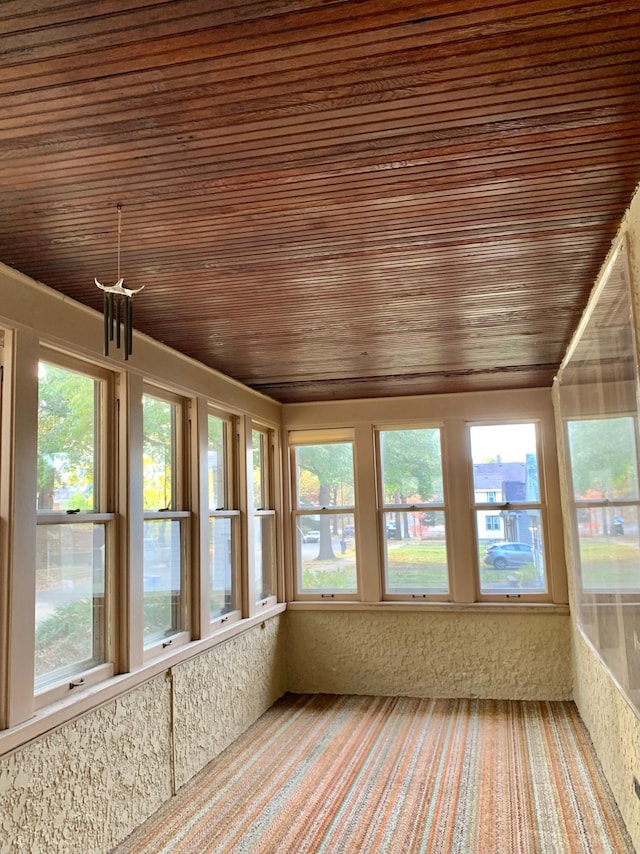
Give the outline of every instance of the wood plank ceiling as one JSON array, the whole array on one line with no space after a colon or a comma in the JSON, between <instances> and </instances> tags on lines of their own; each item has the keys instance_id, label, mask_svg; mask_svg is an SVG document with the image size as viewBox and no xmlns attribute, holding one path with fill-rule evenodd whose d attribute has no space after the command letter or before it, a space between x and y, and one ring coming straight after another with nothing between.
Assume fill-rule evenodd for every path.
<instances>
[{"instance_id":1,"label":"wood plank ceiling","mask_svg":"<svg viewBox=\"0 0 640 854\"><path fill-rule=\"evenodd\" d=\"M516 2L444 0L271 0L257 3L238 0L4 0L0 6L0 260L87 305L101 309L102 297L93 281L116 281L117 204L123 205L121 267L127 287L147 286L135 301L135 328L283 402L549 386L640 176L640 4L635 0L520 0Z\"/></svg>"}]
</instances>

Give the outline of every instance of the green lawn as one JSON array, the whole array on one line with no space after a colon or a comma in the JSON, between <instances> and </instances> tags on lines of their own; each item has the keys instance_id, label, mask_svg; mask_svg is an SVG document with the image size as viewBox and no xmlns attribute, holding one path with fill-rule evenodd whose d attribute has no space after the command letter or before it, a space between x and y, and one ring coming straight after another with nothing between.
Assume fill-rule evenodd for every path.
<instances>
[{"instance_id":1,"label":"green lawn","mask_svg":"<svg viewBox=\"0 0 640 854\"><path fill-rule=\"evenodd\" d=\"M580 558L583 584L584 589L635 590L640 589L640 550L638 542L630 537L620 537L612 538L601 536L580 539Z\"/></svg>"},{"instance_id":2,"label":"green lawn","mask_svg":"<svg viewBox=\"0 0 640 854\"><path fill-rule=\"evenodd\" d=\"M387 586L389 592L402 592L421 591L444 592L448 591L448 580L446 547L444 541L436 540L409 540L397 542L390 539L387 543Z\"/></svg>"}]
</instances>

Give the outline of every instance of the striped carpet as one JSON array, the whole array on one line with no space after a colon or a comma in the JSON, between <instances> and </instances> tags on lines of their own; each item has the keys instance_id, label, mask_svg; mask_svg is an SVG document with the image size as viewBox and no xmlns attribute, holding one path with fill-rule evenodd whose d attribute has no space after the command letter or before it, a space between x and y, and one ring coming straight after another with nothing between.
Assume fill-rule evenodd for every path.
<instances>
[{"instance_id":1,"label":"striped carpet","mask_svg":"<svg viewBox=\"0 0 640 854\"><path fill-rule=\"evenodd\" d=\"M398 854L632 854L634 850L575 706L570 703L365 697L360 696L286 695L116 850L117 854L268 854L306 854L362 854L372 852Z\"/></svg>"}]
</instances>

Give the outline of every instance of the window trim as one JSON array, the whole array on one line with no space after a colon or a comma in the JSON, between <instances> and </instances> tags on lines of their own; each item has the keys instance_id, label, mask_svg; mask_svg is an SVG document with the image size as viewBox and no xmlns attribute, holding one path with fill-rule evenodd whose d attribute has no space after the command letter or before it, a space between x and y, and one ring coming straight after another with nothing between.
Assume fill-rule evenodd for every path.
<instances>
[{"instance_id":1,"label":"window trim","mask_svg":"<svg viewBox=\"0 0 640 854\"><path fill-rule=\"evenodd\" d=\"M191 404L190 398L143 380L140 402L140 418L142 431L140 448L141 456L141 492L143 499L141 511L142 529L141 533L142 545L139 567L139 582L141 586L141 605L140 618L143 622L144 603L144 522L160 519L179 522L180 530L181 584L180 599L181 625L174 631L149 643L145 643L143 631L139 632L142 642L141 659L146 662L166 653L167 649L183 646L191 640L192 626L191 534L192 514L188 508L190 495L190 440L189 419ZM171 506L152 510L144 510L144 476L142 458L145 439L144 428L144 400L146 396L175 406L172 418L172 427L176 434L172 438Z\"/></svg>"},{"instance_id":2,"label":"window trim","mask_svg":"<svg viewBox=\"0 0 640 854\"><path fill-rule=\"evenodd\" d=\"M37 366L42 362L98 382L98 399L94 401L99 414L95 424L95 434L97 449L95 478L98 486L93 498L96 509L71 514L63 510L35 510L35 526L72 525L103 523L105 537L104 590L103 661L73 671L62 667L59 677L38 685L34 674L34 710L61 700L77 687L96 684L114 675L117 644L114 626L119 606L115 576L115 536L116 514L113 510L114 490L114 470L110 464L114 454L114 410L116 375L105 367L40 343L38 349ZM38 451L38 414L36 406L36 460ZM39 371L36 380L36 402L39 396ZM35 655L35 630L31 647ZM37 597L34 587L34 609Z\"/></svg>"},{"instance_id":3,"label":"window trim","mask_svg":"<svg viewBox=\"0 0 640 854\"><path fill-rule=\"evenodd\" d=\"M242 619L242 516L240 506L241 491L240 486L240 419L238 415L228 412L208 403L206 409L205 425L206 439L206 452L203 458L203 470L207 473L204 493L206 497L202 506L208 511L201 516L206 517L206 531L204 537L207 547L206 554L200 557L204 564L203 581L200 589L210 591L210 565L209 556L210 523L212 519L221 518L229 519L231 528L231 571L233 608L212 617L209 596L202 595L202 622L208 634ZM224 507L210 508L208 485L208 454L209 446L208 433L210 416L223 422L225 433L225 496Z\"/></svg>"},{"instance_id":4,"label":"window trim","mask_svg":"<svg viewBox=\"0 0 640 854\"><path fill-rule=\"evenodd\" d=\"M282 557L279 504L279 496L281 494L280 461L280 449L276 427L246 416L245 427L246 468L244 481L246 485L245 497L246 519L246 558L244 564L245 569L246 589L244 604L244 613L248 618L274 605L279 601L282 586ZM255 568L255 551L256 519L265 517L273 518L273 563L269 569L270 581L273 592L266 596L257 596ZM261 498L266 507L256 508L254 504L253 463L253 432L261 433L262 452Z\"/></svg>"},{"instance_id":5,"label":"window trim","mask_svg":"<svg viewBox=\"0 0 640 854\"><path fill-rule=\"evenodd\" d=\"M443 602L449 601L451 596L450 541L448 518L447 485L445 476L444 453L444 424L440 421L432 422L387 425L375 424L376 482L376 490L378 505L378 535L380 542L380 579L383 601L396 602L418 601ZM394 592L387 589L387 544L385 516L389 513L407 513L414 511L423 511L442 512L445 522L445 548L447 567L447 590L439 592L423 590L415 593L405 592ZM410 505L386 503L384 499L384 471L381 434L388 432L421 431L424 430L437 430L439 439L443 500L438 502L418 502Z\"/></svg>"},{"instance_id":6,"label":"window trim","mask_svg":"<svg viewBox=\"0 0 640 854\"><path fill-rule=\"evenodd\" d=\"M361 567L359 553L357 484L356 479L356 451L354 431L346 426L335 430L323 429L315 429L290 432L288 445L289 477L291 501L291 547L293 582L292 586L294 601L322 601L326 602L359 601L362 595ZM356 590L342 593L338 589L314 592L301 589L300 580L302 567L298 567L298 520L301 516L353 516L355 532L356 554L355 559L356 581ZM299 502L296 452L298 448L304 447L337 444L350 444L352 457L354 501L353 505L301 507Z\"/></svg>"},{"instance_id":7,"label":"window trim","mask_svg":"<svg viewBox=\"0 0 640 854\"><path fill-rule=\"evenodd\" d=\"M540 417L528 418L495 418L484 420L467 421L466 426L467 431L471 486L471 501L472 525L474 537L477 593L477 601L496 602L517 599L524 602L537 602L544 603L553 601L549 567L549 536L547 532L548 506L546 498L546 485L544 468L541 461L542 453L542 426ZM541 591L530 591L518 588L511 591L506 587L495 593L482 593L481 579L480 546L478 540L477 512L482 511L495 512L496 509L513 511L532 510L539 512L542 530L542 543L544 566L545 589ZM537 501L500 502L494 501L475 502L475 480L473 472L474 462L471 447L471 431L474 426L497 427L533 424L535 432L536 460L539 493Z\"/></svg>"},{"instance_id":8,"label":"window trim","mask_svg":"<svg viewBox=\"0 0 640 854\"><path fill-rule=\"evenodd\" d=\"M337 401L284 406L283 433L289 452L284 458L289 468L288 485L288 546L290 553L288 580L288 600L291 607L363 607L447 609L469 608L519 611L540 608L545 614L551 606L563 609L569 600L564 558L564 537L560 509L560 484L556 453L555 416L551 389L494 391L481 394L434 395L395 399ZM547 593L544 597L524 596L515 599L510 596L480 598L478 594L478 556L472 498L473 494L472 464L467 424L509 423L539 423L537 439L539 478L544 484L547 513L544 524ZM377 502L378 479L375 430L420 428L440 426L442 431L442 462L450 587L449 597L405 602L385 600L381 586L382 573L380 509ZM290 448L308 436L311 442L328 439L334 429L343 438L348 430L354 441L355 483L360 594L356 602L311 602L296 592L294 557L295 514L294 465ZM497 504L491 502L488 506L495 514Z\"/></svg>"}]
</instances>

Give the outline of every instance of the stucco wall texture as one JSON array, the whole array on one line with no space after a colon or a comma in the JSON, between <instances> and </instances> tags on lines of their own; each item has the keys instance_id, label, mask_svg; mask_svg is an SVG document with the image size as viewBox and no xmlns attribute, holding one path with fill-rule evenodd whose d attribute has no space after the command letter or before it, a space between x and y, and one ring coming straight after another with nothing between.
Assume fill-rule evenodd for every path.
<instances>
[{"instance_id":1,"label":"stucco wall texture","mask_svg":"<svg viewBox=\"0 0 640 854\"><path fill-rule=\"evenodd\" d=\"M108 851L171 796L171 756L169 734L170 691L167 679L161 675L128 694L38 740L0 762L0 850L5 854L51 854L55 852L91 853Z\"/></svg>"},{"instance_id":2,"label":"stucco wall texture","mask_svg":"<svg viewBox=\"0 0 640 854\"><path fill-rule=\"evenodd\" d=\"M576 629L574 644L575 654L576 688L575 702L589 732L601 764L635 847L636 851L640 852L640 801L634 792L633 779L634 775L640 780L640 722L581 633Z\"/></svg>"},{"instance_id":3,"label":"stucco wall texture","mask_svg":"<svg viewBox=\"0 0 640 854\"><path fill-rule=\"evenodd\" d=\"M347 612L287 611L287 689L293 692L346 693L435 697L464 697L564 700L572 698L570 639L570 619L565 615L509 614L385 612L373 610Z\"/></svg>"},{"instance_id":4,"label":"stucco wall texture","mask_svg":"<svg viewBox=\"0 0 640 854\"><path fill-rule=\"evenodd\" d=\"M185 782L260 716L284 691L284 658L282 650L282 617L275 617L155 678L119 698L41 738L0 761L0 853L9 854L105 854L147 818Z\"/></svg>"},{"instance_id":5,"label":"stucco wall texture","mask_svg":"<svg viewBox=\"0 0 640 854\"><path fill-rule=\"evenodd\" d=\"M173 672L174 694L174 727L176 770L176 789L180 787L247 729L285 690L284 623L282 617L266 621L260 626L177 667Z\"/></svg>"}]
</instances>

